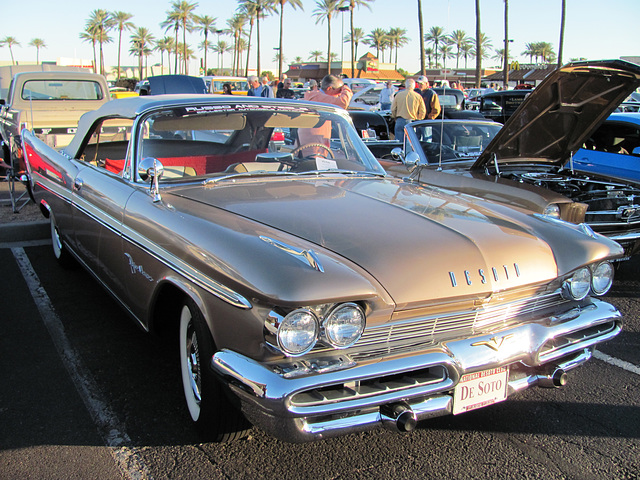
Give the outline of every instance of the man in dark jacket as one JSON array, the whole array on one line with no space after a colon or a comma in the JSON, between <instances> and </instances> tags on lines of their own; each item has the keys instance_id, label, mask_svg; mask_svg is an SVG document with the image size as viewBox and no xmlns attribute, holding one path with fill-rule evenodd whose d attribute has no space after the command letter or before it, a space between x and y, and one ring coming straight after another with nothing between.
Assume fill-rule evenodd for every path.
<instances>
[{"instance_id":1,"label":"man in dark jacket","mask_svg":"<svg viewBox=\"0 0 640 480\"><path fill-rule=\"evenodd\" d=\"M420 93L424 100L427 113L426 114L425 119L433 119L437 118L441 111L441 108L438 95L430 88L428 80L426 76L419 76L416 81L416 92Z\"/></svg>"}]
</instances>

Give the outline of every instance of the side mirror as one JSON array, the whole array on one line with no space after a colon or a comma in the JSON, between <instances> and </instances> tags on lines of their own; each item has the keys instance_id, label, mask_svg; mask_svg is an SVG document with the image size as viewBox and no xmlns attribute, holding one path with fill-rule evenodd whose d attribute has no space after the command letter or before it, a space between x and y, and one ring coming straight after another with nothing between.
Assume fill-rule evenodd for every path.
<instances>
[{"instance_id":1,"label":"side mirror","mask_svg":"<svg viewBox=\"0 0 640 480\"><path fill-rule=\"evenodd\" d=\"M420 159L419 155L415 152L411 151L403 160L404 165L408 167L408 168L412 168L417 166L420 165Z\"/></svg>"},{"instance_id":2,"label":"side mirror","mask_svg":"<svg viewBox=\"0 0 640 480\"><path fill-rule=\"evenodd\" d=\"M149 192L154 198L153 202L159 202L161 198L159 191L159 186L158 182L160 177L163 175L164 169L163 164L155 158L151 157L145 157L138 163L138 176L144 181L150 180L150 188Z\"/></svg>"},{"instance_id":3,"label":"side mirror","mask_svg":"<svg viewBox=\"0 0 640 480\"><path fill-rule=\"evenodd\" d=\"M396 161L400 161L404 162L404 154L402 148L398 147L394 147L390 153L391 153L391 157Z\"/></svg>"}]
</instances>

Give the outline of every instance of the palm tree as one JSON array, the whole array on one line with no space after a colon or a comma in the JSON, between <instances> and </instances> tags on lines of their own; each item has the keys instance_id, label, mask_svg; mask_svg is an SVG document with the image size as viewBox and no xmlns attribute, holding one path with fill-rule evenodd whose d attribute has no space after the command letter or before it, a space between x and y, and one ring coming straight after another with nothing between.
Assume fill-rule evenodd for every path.
<instances>
[{"instance_id":1,"label":"palm tree","mask_svg":"<svg viewBox=\"0 0 640 480\"><path fill-rule=\"evenodd\" d=\"M39 38L33 38L29 44L29 45L35 47L37 51L36 64L39 64L39 52L41 48L46 48L46 44L45 44L44 40L43 40Z\"/></svg>"},{"instance_id":2,"label":"palm tree","mask_svg":"<svg viewBox=\"0 0 640 480\"><path fill-rule=\"evenodd\" d=\"M525 51L522 52L521 55L528 56L530 60L530 63L532 63L534 55L535 57L536 55L536 51L535 44L533 43L527 43L525 46Z\"/></svg>"},{"instance_id":3,"label":"palm tree","mask_svg":"<svg viewBox=\"0 0 640 480\"><path fill-rule=\"evenodd\" d=\"M446 60L453 57L454 55L452 51L452 47L450 44L444 43L440 46L440 55L443 61L443 69L446 69Z\"/></svg>"},{"instance_id":4,"label":"palm tree","mask_svg":"<svg viewBox=\"0 0 640 480\"><path fill-rule=\"evenodd\" d=\"M443 27L433 26L425 36L424 39L425 42L430 43L434 45L435 59L435 64L437 69L438 63L438 55L440 50L439 47L440 43L444 41L445 37L444 31Z\"/></svg>"},{"instance_id":5,"label":"palm tree","mask_svg":"<svg viewBox=\"0 0 640 480\"><path fill-rule=\"evenodd\" d=\"M355 75L355 50L354 45L355 41L354 32L354 11L356 7L364 6L370 10L372 9L369 4L374 2L376 0L348 0L349 4L350 18L350 27L351 51L351 77L353 78Z\"/></svg>"},{"instance_id":6,"label":"palm tree","mask_svg":"<svg viewBox=\"0 0 640 480\"><path fill-rule=\"evenodd\" d=\"M221 72L224 69L223 64L223 54L231 50L231 46L224 40L220 40L212 47L212 51L218 54L219 58L218 67Z\"/></svg>"},{"instance_id":7,"label":"palm tree","mask_svg":"<svg viewBox=\"0 0 640 480\"><path fill-rule=\"evenodd\" d=\"M15 65L15 62L12 47L15 46L20 46L20 44L15 37L9 36L6 37L0 41L0 46L6 46L9 48L12 62L13 65Z\"/></svg>"},{"instance_id":8,"label":"palm tree","mask_svg":"<svg viewBox=\"0 0 640 480\"><path fill-rule=\"evenodd\" d=\"M240 42L243 32L244 27L247 21L247 17L245 15L235 14L232 18L227 20L227 27L228 25L227 33L234 38L234 51L232 68L235 74L239 75Z\"/></svg>"},{"instance_id":9,"label":"palm tree","mask_svg":"<svg viewBox=\"0 0 640 480\"><path fill-rule=\"evenodd\" d=\"M124 30L129 31L135 27L133 23L129 20L134 16L133 15L122 11L111 12L111 17L118 32L118 44L117 67L117 79L120 79L121 56L121 52L122 34Z\"/></svg>"},{"instance_id":10,"label":"palm tree","mask_svg":"<svg viewBox=\"0 0 640 480\"><path fill-rule=\"evenodd\" d=\"M476 20L475 45L475 51L480 53L481 49L481 27L480 14L481 16L480 7L480 0L475 0ZM482 62L482 55L477 54L476 57L476 69L475 73L476 79L476 88L481 88Z\"/></svg>"},{"instance_id":11,"label":"palm tree","mask_svg":"<svg viewBox=\"0 0 640 480\"><path fill-rule=\"evenodd\" d=\"M172 3L173 8L176 13L182 28L183 36L182 46L183 68L183 73L188 74L188 66L187 62L189 57L187 54L186 31L192 31L194 15L193 10L199 5L196 3L190 3L185 0L177 1L177 0Z\"/></svg>"},{"instance_id":12,"label":"palm tree","mask_svg":"<svg viewBox=\"0 0 640 480\"><path fill-rule=\"evenodd\" d=\"M214 33L216 29L215 24L217 19L206 15L200 16L195 14L194 18L195 30L203 33L204 39L202 45L204 52L204 75L206 75L207 69L207 52L210 48L208 38L208 33Z\"/></svg>"},{"instance_id":13,"label":"palm tree","mask_svg":"<svg viewBox=\"0 0 640 480\"><path fill-rule=\"evenodd\" d=\"M318 62L319 58L323 55L322 51L316 50L312 51L311 51L309 55L309 59L313 59L316 62Z\"/></svg>"},{"instance_id":14,"label":"palm tree","mask_svg":"<svg viewBox=\"0 0 640 480\"><path fill-rule=\"evenodd\" d=\"M562 0L561 15L560 37L559 42L559 49L557 62L557 66L559 69L562 65L563 46L564 40L565 21L566 13L566 0Z\"/></svg>"},{"instance_id":15,"label":"palm tree","mask_svg":"<svg viewBox=\"0 0 640 480\"><path fill-rule=\"evenodd\" d=\"M148 29L143 27L138 27L132 35L130 40L131 42L130 55L138 56L139 64L140 80L143 80L146 76L146 66L143 71L143 59L145 59L151 54L155 39Z\"/></svg>"},{"instance_id":16,"label":"palm tree","mask_svg":"<svg viewBox=\"0 0 640 480\"><path fill-rule=\"evenodd\" d=\"M259 74L261 71L261 52L260 29L260 20L273 13L275 13L276 9L273 0L238 0L241 4L240 8L241 13L247 14L250 18L251 27L253 24L253 20L255 17L256 29L256 70ZM247 63L249 60L249 55L247 55ZM249 40L251 39L251 33L250 31Z\"/></svg>"},{"instance_id":17,"label":"palm tree","mask_svg":"<svg viewBox=\"0 0 640 480\"><path fill-rule=\"evenodd\" d=\"M469 42L470 43L466 43L461 46L461 53L465 61L465 70L467 67L467 62L469 57L473 57L473 49L474 51L473 43Z\"/></svg>"},{"instance_id":18,"label":"palm tree","mask_svg":"<svg viewBox=\"0 0 640 480\"><path fill-rule=\"evenodd\" d=\"M367 36L363 42L367 45L376 48L376 56L379 57L380 55L380 51L383 47L383 45L386 39L386 32L380 28L376 28Z\"/></svg>"},{"instance_id":19,"label":"palm tree","mask_svg":"<svg viewBox=\"0 0 640 480\"><path fill-rule=\"evenodd\" d=\"M167 18L159 25L166 30L164 31L173 30L175 36L174 45L178 45L178 35L180 27L180 21L179 14L176 10L172 10L167 12ZM178 73L178 56L177 49L174 53L174 73Z\"/></svg>"},{"instance_id":20,"label":"palm tree","mask_svg":"<svg viewBox=\"0 0 640 480\"><path fill-rule=\"evenodd\" d=\"M354 49L356 59L357 55L358 46L363 40L364 36L364 32L362 28L357 27L353 29L353 40L355 51ZM344 43L351 43L352 35L350 32L345 36Z\"/></svg>"},{"instance_id":21,"label":"palm tree","mask_svg":"<svg viewBox=\"0 0 640 480\"><path fill-rule=\"evenodd\" d=\"M491 40L483 33L480 34L479 51L477 46L472 53L476 56L476 60L479 56L482 59L489 58L490 53L489 53L492 48Z\"/></svg>"},{"instance_id":22,"label":"palm tree","mask_svg":"<svg viewBox=\"0 0 640 480\"><path fill-rule=\"evenodd\" d=\"M160 52L161 66L161 70L164 74L163 57L163 53L167 52L169 72L167 73L171 74L169 54L175 50L175 42L173 38L168 36L166 36L161 39L157 41L155 49Z\"/></svg>"},{"instance_id":23,"label":"palm tree","mask_svg":"<svg viewBox=\"0 0 640 480\"><path fill-rule=\"evenodd\" d=\"M456 46L456 68L459 68L459 59L463 49L464 45L469 44L472 42L471 38L467 36L466 32L463 30L455 30L449 35L448 39L450 40L451 44Z\"/></svg>"},{"instance_id":24,"label":"palm tree","mask_svg":"<svg viewBox=\"0 0 640 480\"><path fill-rule=\"evenodd\" d=\"M432 58L435 54L434 50L432 47L428 47L423 49L424 54L425 56L426 54L428 63L427 64L429 69L431 69L433 64L432 59ZM424 70L423 73L426 73L426 70Z\"/></svg>"},{"instance_id":25,"label":"palm tree","mask_svg":"<svg viewBox=\"0 0 640 480\"><path fill-rule=\"evenodd\" d=\"M397 70L397 61L398 51L399 47L406 45L409 41L409 38L405 35L407 34L407 30L403 28L392 28L388 31L387 36L391 43L392 48L395 48L395 59L394 63Z\"/></svg>"},{"instance_id":26,"label":"palm tree","mask_svg":"<svg viewBox=\"0 0 640 480\"><path fill-rule=\"evenodd\" d=\"M188 64L188 61L195 58L195 57L193 50L187 45L188 46L183 45L185 44L179 43L176 50L183 64ZM186 72L188 75L188 68Z\"/></svg>"},{"instance_id":27,"label":"palm tree","mask_svg":"<svg viewBox=\"0 0 640 480\"><path fill-rule=\"evenodd\" d=\"M548 62L553 58L555 57L555 53L553 51L553 47L550 43L546 42L538 42L538 46L539 54L542 58L543 62Z\"/></svg>"},{"instance_id":28,"label":"palm tree","mask_svg":"<svg viewBox=\"0 0 640 480\"><path fill-rule=\"evenodd\" d=\"M298 7L302 10L304 10L301 0L273 0L274 4L280 5L280 25L279 34L278 61L278 77L281 78L283 71L283 29L283 18L284 8L287 4L291 5L294 10Z\"/></svg>"},{"instance_id":29,"label":"palm tree","mask_svg":"<svg viewBox=\"0 0 640 480\"><path fill-rule=\"evenodd\" d=\"M427 74L426 73L425 64L425 57L424 38L423 19L422 15L421 0L418 0L418 13L419 31L420 41L419 39L420 51L421 73L423 75ZM429 67L431 63L429 59Z\"/></svg>"},{"instance_id":30,"label":"palm tree","mask_svg":"<svg viewBox=\"0 0 640 480\"><path fill-rule=\"evenodd\" d=\"M97 62L96 55L96 51L97 35L95 31L91 31L90 27L86 27L84 31L79 34L80 39L84 42L90 43L92 44L93 58L93 64L94 72L98 71L96 68Z\"/></svg>"},{"instance_id":31,"label":"palm tree","mask_svg":"<svg viewBox=\"0 0 640 480\"><path fill-rule=\"evenodd\" d=\"M509 66L509 62L512 58L509 54L505 55L505 50L503 49L497 49L496 51L495 49L495 54L492 58L498 61L503 69L505 65Z\"/></svg>"},{"instance_id":32,"label":"palm tree","mask_svg":"<svg viewBox=\"0 0 640 480\"><path fill-rule=\"evenodd\" d=\"M92 12L89 19L86 24L86 30L94 34L99 47L100 59L99 73L103 75L105 74L103 44L109 43L113 40L108 36L108 32L115 24L108 11L101 9L97 9Z\"/></svg>"},{"instance_id":33,"label":"palm tree","mask_svg":"<svg viewBox=\"0 0 640 480\"><path fill-rule=\"evenodd\" d=\"M316 0L316 9L315 9L312 16L316 17L316 24L320 23L324 23L325 19L327 20L328 33L327 60L327 74L331 75L331 22L333 15L338 13L338 8L341 6L342 0Z\"/></svg>"},{"instance_id":34,"label":"palm tree","mask_svg":"<svg viewBox=\"0 0 640 480\"><path fill-rule=\"evenodd\" d=\"M250 56L251 39L252 37L254 22L255 24L257 16L256 5L251 1L245 2L241 2L237 9L238 12L246 17L249 23L249 30L247 46L247 51L246 66L244 74L248 76Z\"/></svg>"}]
</instances>

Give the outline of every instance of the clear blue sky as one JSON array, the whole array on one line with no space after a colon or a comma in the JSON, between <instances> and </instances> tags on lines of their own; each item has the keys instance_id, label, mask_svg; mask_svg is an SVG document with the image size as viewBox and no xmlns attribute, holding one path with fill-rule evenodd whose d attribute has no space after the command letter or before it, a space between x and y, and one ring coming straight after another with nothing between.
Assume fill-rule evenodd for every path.
<instances>
[{"instance_id":1,"label":"clear blue sky","mask_svg":"<svg viewBox=\"0 0 640 480\"><path fill-rule=\"evenodd\" d=\"M37 0L7 1L1 8L2 27L0 39L11 35L21 43L13 49L16 60L21 63L35 63L36 50L28 44L34 38L42 38L48 46L40 52L40 60L55 60L59 57L93 58L91 45L80 41L79 36L93 10L125 11L134 15L132 20L136 25L148 28L157 39L167 35L160 26L171 6L171 1L107 0L67 0L60 2ZM622 56L640 56L640 0L567 0L567 15L563 61L579 57L591 59L618 58ZM558 54L561 0L509 0L509 35L512 40L509 53L522 63L529 62L521 54L529 42L548 41ZM411 72L419 71L417 0L377 0L371 4L371 10L362 7L355 12L355 26L363 29L366 35L376 28L406 28L410 43L399 50L398 65ZM305 61L313 50L327 51L327 22L317 24L312 12L316 9L316 0L303 0L304 11L286 6L284 16L284 60L292 60L299 55ZM432 26L440 26L448 33L459 28L473 37L475 33L475 0L422 0L425 33ZM481 0L481 29L490 39L495 49L503 48L504 28L504 0ZM277 70L274 47L278 47L279 17L275 15L261 21L261 69ZM195 13L217 17L216 28L225 29L227 20L233 15L238 4L236 0L199 0ZM340 56L343 25L341 15L332 21L332 50ZM117 65L117 36L114 32L114 43L105 46L106 65ZM122 64L135 66L138 60L128 55L129 45L128 36L123 41ZM194 33L187 36L187 41L196 52L202 38ZM0 50L0 63L11 60L9 49L3 46ZM255 67L255 33L252 41L251 66ZM208 66L217 66L216 54L209 53ZM349 30L349 12L344 15L344 34ZM498 63L491 57L483 63L488 67ZM359 45L358 57L367 52L366 46ZM349 46L344 44L344 60L349 58ZM150 58L150 64L160 62L159 54ZM447 62L447 67L455 67L455 58ZM230 67L230 56L225 56L224 65ZM233 42L223 35L221 39Z\"/></svg>"}]
</instances>

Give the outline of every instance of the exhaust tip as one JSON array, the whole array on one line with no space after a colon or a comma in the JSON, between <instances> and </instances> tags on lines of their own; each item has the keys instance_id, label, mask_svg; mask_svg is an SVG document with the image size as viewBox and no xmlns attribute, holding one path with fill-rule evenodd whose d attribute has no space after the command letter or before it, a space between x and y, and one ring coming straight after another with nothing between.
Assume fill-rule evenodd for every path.
<instances>
[{"instance_id":1,"label":"exhaust tip","mask_svg":"<svg viewBox=\"0 0 640 480\"><path fill-rule=\"evenodd\" d=\"M384 426L396 432L407 433L413 431L417 425L417 419L415 414L409 405L402 403L397 404L383 405L380 409L381 420L382 420Z\"/></svg>"},{"instance_id":2,"label":"exhaust tip","mask_svg":"<svg viewBox=\"0 0 640 480\"><path fill-rule=\"evenodd\" d=\"M568 376L566 372L561 368L557 367L556 366L550 374L542 375L538 375L538 383L541 387L546 388L557 388L562 387L566 385L568 381Z\"/></svg>"}]
</instances>

